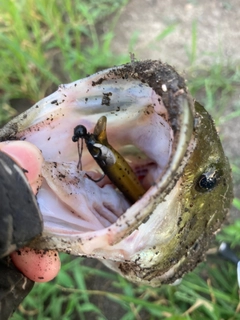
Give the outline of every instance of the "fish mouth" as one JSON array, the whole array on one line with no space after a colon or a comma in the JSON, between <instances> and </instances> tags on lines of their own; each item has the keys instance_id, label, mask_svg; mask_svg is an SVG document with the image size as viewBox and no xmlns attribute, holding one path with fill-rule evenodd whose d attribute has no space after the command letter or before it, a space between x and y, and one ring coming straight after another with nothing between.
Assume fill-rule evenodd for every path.
<instances>
[{"instance_id":1,"label":"fish mouth","mask_svg":"<svg viewBox=\"0 0 240 320\"><path fill-rule=\"evenodd\" d=\"M187 92L184 80L169 66L158 61L133 62L132 63L102 71L86 78L66 85L61 85L56 92L45 98L7 125L4 132L4 139L11 137L32 142L41 150L44 160L42 171L43 183L37 194L37 200L43 217L44 225L44 234L32 243L32 247L54 249L80 255L87 254L102 258L101 247L114 246L137 230L139 226L146 222L159 204L165 201L175 186L187 161L189 147L191 143L193 127L193 103ZM76 144L72 141L73 131L77 125L83 125L90 134L101 116L107 117L107 136L110 144L124 159L130 166L146 192L135 203L130 203L125 194L120 191L107 175L99 182L95 182L102 174L101 169L93 158L84 144L81 156ZM164 220L166 212L161 212L159 219ZM81 160L82 170L77 165Z\"/></svg>"}]
</instances>

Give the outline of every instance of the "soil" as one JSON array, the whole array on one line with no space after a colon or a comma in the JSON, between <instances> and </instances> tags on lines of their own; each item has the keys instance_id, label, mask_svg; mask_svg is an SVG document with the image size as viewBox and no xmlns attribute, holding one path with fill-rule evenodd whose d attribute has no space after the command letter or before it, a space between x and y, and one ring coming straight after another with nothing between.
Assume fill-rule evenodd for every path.
<instances>
[{"instance_id":1,"label":"soil","mask_svg":"<svg viewBox=\"0 0 240 320\"><path fill-rule=\"evenodd\" d=\"M189 64L189 57L188 52L191 51L192 41L192 31L195 24L196 30L196 63L200 68L207 64L215 63L217 53L221 52L221 59L224 64L230 59L234 61L240 60L240 52L237 44L240 40L240 15L239 0L233 0L225 1L217 0L213 1L199 0L194 0L190 1L182 0L177 1L173 0L132 0L123 10L119 20L115 29L115 35L112 47L115 52L125 54L129 51L129 43L135 42L134 51L138 59L159 59L176 67L179 71L183 71ZM171 26L174 26L174 30L161 40L157 40L159 36Z\"/></svg>"}]
</instances>

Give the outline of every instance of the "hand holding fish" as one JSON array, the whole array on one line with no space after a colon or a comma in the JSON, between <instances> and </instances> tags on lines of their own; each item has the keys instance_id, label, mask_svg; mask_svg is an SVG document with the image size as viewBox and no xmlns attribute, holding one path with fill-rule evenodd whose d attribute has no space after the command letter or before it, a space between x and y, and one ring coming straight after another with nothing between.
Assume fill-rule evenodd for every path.
<instances>
[{"instance_id":1,"label":"hand holding fish","mask_svg":"<svg viewBox=\"0 0 240 320\"><path fill-rule=\"evenodd\" d=\"M11 258L15 265L25 276L34 281L39 282L46 282L52 280L57 274L60 268L60 262L58 254L54 249L46 252L40 251L37 252L32 249L27 248L23 248L11 253ZM10 156L19 167L23 169L33 193L36 194L41 185L42 180L40 175L43 159L40 150L30 143L22 141L0 142L0 151ZM14 174L9 167L5 169L9 171L9 174ZM24 215L26 210L25 206L22 210ZM1 239L1 243L9 238L5 237L5 239ZM10 199L10 201L14 201L17 199ZM13 186L12 187L20 188L17 186ZM21 189L20 194L21 196Z\"/></svg>"}]
</instances>

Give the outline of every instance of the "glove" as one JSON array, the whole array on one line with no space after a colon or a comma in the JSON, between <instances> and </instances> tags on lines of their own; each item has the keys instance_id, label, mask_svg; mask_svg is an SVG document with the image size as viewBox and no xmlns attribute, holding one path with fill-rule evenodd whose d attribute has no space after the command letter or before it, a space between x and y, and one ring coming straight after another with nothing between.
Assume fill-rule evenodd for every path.
<instances>
[{"instance_id":1,"label":"glove","mask_svg":"<svg viewBox=\"0 0 240 320\"><path fill-rule=\"evenodd\" d=\"M25 277L21 272L16 269L8 255L13 251L25 245L38 235L42 233L42 220L35 197L24 174L24 169L20 168L8 155L0 151L0 193L1 197L0 202L0 274L0 319L4 320L9 318L20 303L31 290L34 284L34 282Z\"/></svg>"}]
</instances>

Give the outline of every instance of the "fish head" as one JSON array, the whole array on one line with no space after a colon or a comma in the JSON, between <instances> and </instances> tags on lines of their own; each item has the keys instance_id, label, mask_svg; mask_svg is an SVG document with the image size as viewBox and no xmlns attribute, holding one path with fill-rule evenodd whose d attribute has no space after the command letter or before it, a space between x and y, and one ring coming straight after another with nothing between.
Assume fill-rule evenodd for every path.
<instances>
[{"instance_id":1,"label":"fish head","mask_svg":"<svg viewBox=\"0 0 240 320\"><path fill-rule=\"evenodd\" d=\"M37 103L31 108L8 123L0 132L0 138L4 140L11 139L26 140L34 144L41 150L44 160L42 171L43 182L37 194L37 199L43 218L44 228L43 233L30 243L31 247L38 249L56 249L70 254L98 258L109 267L131 281L156 286L166 283L173 283L195 267L202 260L212 238L225 219L232 200L232 185L230 168L211 117L201 105L194 101L187 91L185 80L170 66L159 61L134 62L102 71L88 77L66 85L61 85L57 91ZM106 134L110 146L102 146L110 150L117 151L121 158L131 169L144 189L144 194L131 202L116 180L120 179L124 180L130 177L128 169L121 175L106 171L104 179L98 179L102 175L101 169L86 147L83 139L72 139L75 128L79 125L85 128L84 138L93 137L99 119L107 119ZM126 184L132 187L130 178ZM98 143L93 146L103 147Z\"/></svg>"}]
</instances>

